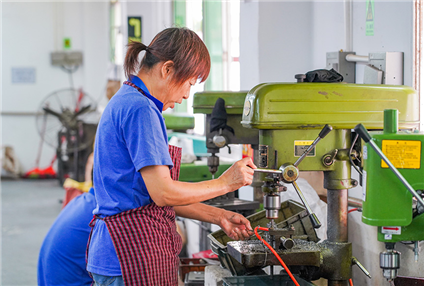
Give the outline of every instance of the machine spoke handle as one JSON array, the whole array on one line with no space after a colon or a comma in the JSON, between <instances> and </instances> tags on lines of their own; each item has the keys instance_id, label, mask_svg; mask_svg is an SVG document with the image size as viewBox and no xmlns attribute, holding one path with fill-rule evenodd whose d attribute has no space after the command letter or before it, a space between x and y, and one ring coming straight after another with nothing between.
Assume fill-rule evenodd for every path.
<instances>
[{"instance_id":1,"label":"machine spoke handle","mask_svg":"<svg viewBox=\"0 0 424 286\"><path fill-rule=\"evenodd\" d=\"M304 205L306 209L311 220L312 224L314 228L320 228L321 226L321 224L318 218L314 212L313 214L313 212L305 198L299 187L295 181L293 181L292 184L300 198Z\"/></svg>"},{"instance_id":2,"label":"machine spoke handle","mask_svg":"<svg viewBox=\"0 0 424 286\"><path fill-rule=\"evenodd\" d=\"M326 124L322 130L320 132L318 136L314 141L305 151L298 159L293 165L296 167L298 167L298 166L302 161L310 152L318 143L318 142L326 136L329 132L333 130L332 126L327 124Z\"/></svg>"},{"instance_id":3,"label":"machine spoke handle","mask_svg":"<svg viewBox=\"0 0 424 286\"><path fill-rule=\"evenodd\" d=\"M255 171L253 172L265 173L278 174L282 174L282 171L281 170L269 169L257 168L253 170Z\"/></svg>"},{"instance_id":4,"label":"machine spoke handle","mask_svg":"<svg viewBox=\"0 0 424 286\"><path fill-rule=\"evenodd\" d=\"M352 265L357 265L362 272L369 278L371 279L372 278L368 270L354 257L352 257Z\"/></svg>"},{"instance_id":5,"label":"machine spoke handle","mask_svg":"<svg viewBox=\"0 0 424 286\"><path fill-rule=\"evenodd\" d=\"M371 140L372 138L366 129L362 124L358 124L354 129L354 130L365 142L370 144L370 145L374 150L380 157L389 167L390 169L396 176L404 185L408 190L417 200L424 208L424 202L422 198L421 197L408 182L397 169L390 161L381 150L373 140Z\"/></svg>"}]
</instances>

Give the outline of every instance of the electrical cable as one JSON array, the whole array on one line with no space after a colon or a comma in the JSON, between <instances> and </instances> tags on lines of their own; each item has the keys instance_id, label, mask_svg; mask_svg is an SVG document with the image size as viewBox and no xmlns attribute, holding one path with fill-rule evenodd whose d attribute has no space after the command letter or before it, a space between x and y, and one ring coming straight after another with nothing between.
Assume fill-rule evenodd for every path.
<instances>
[{"instance_id":1,"label":"electrical cable","mask_svg":"<svg viewBox=\"0 0 424 286\"><path fill-rule=\"evenodd\" d=\"M359 211L359 208L353 208L349 210L348 213L350 213L354 211Z\"/></svg>"},{"instance_id":2,"label":"electrical cable","mask_svg":"<svg viewBox=\"0 0 424 286\"><path fill-rule=\"evenodd\" d=\"M359 136L359 134L356 134L356 135L352 144L351 145L349 153L349 159L351 164L360 175L364 175L363 174L359 169L353 162L351 155L353 150L353 148Z\"/></svg>"},{"instance_id":3,"label":"electrical cable","mask_svg":"<svg viewBox=\"0 0 424 286\"><path fill-rule=\"evenodd\" d=\"M69 78L70 84L71 89L74 89L74 86L72 74L79 68L79 65L74 66L71 68L65 67L67 66L62 65L61 68L66 72L69 74Z\"/></svg>"},{"instance_id":4,"label":"electrical cable","mask_svg":"<svg viewBox=\"0 0 424 286\"><path fill-rule=\"evenodd\" d=\"M256 236L261 242L265 244L276 257L279 261L289 276L296 286L300 286L291 272L281 258L277 253L272 247L269 243L262 239L262 237L258 234L258 230L269 231L269 228L265 228L263 227L257 226L254 230Z\"/></svg>"},{"instance_id":5,"label":"electrical cable","mask_svg":"<svg viewBox=\"0 0 424 286\"><path fill-rule=\"evenodd\" d=\"M354 286L353 285L352 279L349 279L349 282L350 286Z\"/></svg>"}]
</instances>

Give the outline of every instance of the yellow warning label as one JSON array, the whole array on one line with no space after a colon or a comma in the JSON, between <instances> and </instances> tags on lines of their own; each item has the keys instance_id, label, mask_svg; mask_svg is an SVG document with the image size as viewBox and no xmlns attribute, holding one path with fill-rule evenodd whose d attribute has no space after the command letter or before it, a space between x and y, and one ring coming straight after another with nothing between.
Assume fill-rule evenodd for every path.
<instances>
[{"instance_id":1,"label":"yellow warning label","mask_svg":"<svg viewBox=\"0 0 424 286\"><path fill-rule=\"evenodd\" d=\"M421 161L421 141L403 140L382 140L382 151L394 166L399 169L419 169ZM388 168L388 165L381 159L381 168Z\"/></svg>"},{"instance_id":2,"label":"yellow warning label","mask_svg":"<svg viewBox=\"0 0 424 286\"><path fill-rule=\"evenodd\" d=\"M294 156L296 157L300 157L314 141L312 140L295 140L294 143ZM315 156L315 148L313 148L308 154L308 155L306 156L311 157Z\"/></svg>"}]
</instances>

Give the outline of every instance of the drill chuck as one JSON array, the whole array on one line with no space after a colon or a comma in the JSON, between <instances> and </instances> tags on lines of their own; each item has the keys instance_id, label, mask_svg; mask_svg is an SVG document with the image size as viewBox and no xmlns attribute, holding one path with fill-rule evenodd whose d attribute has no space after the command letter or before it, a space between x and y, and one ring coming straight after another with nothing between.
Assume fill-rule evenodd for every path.
<instances>
[{"instance_id":1,"label":"drill chuck","mask_svg":"<svg viewBox=\"0 0 424 286\"><path fill-rule=\"evenodd\" d=\"M383 275L386 279L390 281L396 278L397 276L397 272L400 266L400 253L394 249L390 249L380 253L380 266L383 270Z\"/></svg>"},{"instance_id":2,"label":"drill chuck","mask_svg":"<svg viewBox=\"0 0 424 286\"><path fill-rule=\"evenodd\" d=\"M270 194L264 196L264 208L266 211L266 217L269 219L277 219L279 210L281 207L281 199L279 194Z\"/></svg>"}]
</instances>

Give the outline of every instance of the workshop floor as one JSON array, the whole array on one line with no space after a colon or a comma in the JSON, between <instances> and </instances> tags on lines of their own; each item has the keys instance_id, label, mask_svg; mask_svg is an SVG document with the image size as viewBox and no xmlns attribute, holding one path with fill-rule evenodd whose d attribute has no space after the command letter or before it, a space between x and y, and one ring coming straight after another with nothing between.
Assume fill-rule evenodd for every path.
<instances>
[{"instance_id":1,"label":"workshop floor","mask_svg":"<svg viewBox=\"0 0 424 286\"><path fill-rule=\"evenodd\" d=\"M61 204L59 201L63 199L66 191L59 184L57 180L1 180L1 222L2 226L1 247L1 259L0 263L1 272L0 285L7 286L12 285L29 286L37 285L37 263L40 246L46 234L54 220L61 210Z\"/></svg>"}]
</instances>

